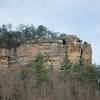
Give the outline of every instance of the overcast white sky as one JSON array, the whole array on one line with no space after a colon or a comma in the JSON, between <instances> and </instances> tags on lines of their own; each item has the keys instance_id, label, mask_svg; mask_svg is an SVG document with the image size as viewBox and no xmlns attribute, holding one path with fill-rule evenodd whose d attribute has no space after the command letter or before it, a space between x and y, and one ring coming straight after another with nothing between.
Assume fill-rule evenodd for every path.
<instances>
[{"instance_id":1,"label":"overcast white sky","mask_svg":"<svg viewBox=\"0 0 100 100\"><path fill-rule=\"evenodd\" d=\"M92 44L93 52L93 61L97 63L98 64L100 64L100 0L0 0L0 26L1 24L5 24L12 23L13 25L24 24L32 24L36 26L42 24L46 26L50 29L59 32L63 32L69 34L75 34L77 35L82 39L91 43Z\"/></svg>"}]
</instances>

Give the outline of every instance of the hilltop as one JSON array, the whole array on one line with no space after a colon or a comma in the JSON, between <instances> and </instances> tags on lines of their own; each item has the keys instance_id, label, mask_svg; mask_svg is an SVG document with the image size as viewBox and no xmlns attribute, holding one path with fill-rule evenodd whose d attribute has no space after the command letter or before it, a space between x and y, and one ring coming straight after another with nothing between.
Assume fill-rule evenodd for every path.
<instances>
[{"instance_id":1,"label":"hilltop","mask_svg":"<svg viewBox=\"0 0 100 100\"><path fill-rule=\"evenodd\" d=\"M92 51L91 44L87 42L82 41L80 38L74 35L67 35L63 33L52 32L42 25L41 25L36 28L32 25L30 26L24 25L20 25L18 29L19 30L12 30L11 25L2 25L2 27L0 27L0 77L0 100L99 100L100 96L100 66L92 64Z\"/></svg>"}]
</instances>

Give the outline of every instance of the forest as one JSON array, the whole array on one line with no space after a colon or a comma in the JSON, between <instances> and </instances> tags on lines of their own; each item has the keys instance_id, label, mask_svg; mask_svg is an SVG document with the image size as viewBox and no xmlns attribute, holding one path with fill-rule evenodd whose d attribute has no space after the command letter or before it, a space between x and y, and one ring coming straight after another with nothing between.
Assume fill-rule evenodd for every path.
<instances>
[{"instance_id":1,"label":"forest","mask_svg":"<svg viewBox=\"0 0 100 100\"><path fill-rule=\"evenodd\" d=\"M14 28L15 27L11 24L3 24L5 25L1 25L0 30L0 44L1 42L0 46L6 48L11 48L15 46L16 47L22 43L26 41L29 41L36 42L40 39L48 37L53 38L58 38L56 37L62 38L67 35L64 33L55 32L50 30L46 27L42 25L40 25L37 27L36 28L33 24L29 25L25 25L21 24Z\"/></svg>"}]
</instances>

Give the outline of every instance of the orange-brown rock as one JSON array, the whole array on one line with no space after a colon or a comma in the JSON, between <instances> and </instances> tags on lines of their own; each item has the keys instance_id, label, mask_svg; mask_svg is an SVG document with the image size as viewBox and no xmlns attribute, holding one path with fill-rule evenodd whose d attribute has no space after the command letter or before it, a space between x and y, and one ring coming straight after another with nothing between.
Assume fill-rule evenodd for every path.
<instances>
[{"instance_id":1,"label":"orange-brown rock","mask_svg":"<svg viewBox=\"0 0 100 100\"><path fill-rule=\"evenodd\" d=\"M67 42L66 53L68 58L71 63L76 64L74 63L79 63L81 58L82 59L84 60L86 64L90 65L92 62L92 51L91 44L90 44L86 42L82 43L82 41L80 39L73 35L69 35L69 37L68 35L66 40Z\"/></svg>"},{"instance_id":2,"label":"orange-brown rock","mask_svg":"<svg viewBox=\"0 0 100 100\"><path fill-rule=\"evenodd\" d=\"M84 60L86 64L90 65L92 61L92 53L91 44L90 44L86 42L84 42L84 44L82 46L82 59Z\"/></svg>"},{"instance_id":3,"label":"orange-brown rock","mask_svg":"<svg viewBox=\"0 0 100 100\"><path fill-rule=\"evenodd\" d=\"M72 36L70 35L68 36L66 42L67 40L66 52L68 59L70 62L76 64L74 63L79 63L80 58L81 54L80 52L81 50L81 43L79 42L79 38L75 37L77 36Z\"/></svg>"},{"instance_id":4,"label":"orange-brown rock","mask_svg":"<svg viewBox=\"0 0 100 100\"><path fill-rule=\"evenodd\" d=\"M76 64L74 63L78 63L80 62L80 58L84 58L87 62L91 63L92 59L92 52L91 45L85 42L84 45L80 40L80 39L73 35L68 35L70 36L66 36L68 37L62 40L60 39L56 39L46 38L42 40L41 40L37 43L33 43L27 42L22 44L17 48L16 49L12 48L10 51L6 49L2 48L0 48L0 68L3 68L8 66L8 58L10 58L10 62L11 66L22 66L30 62L30 61L34 61L35 58L38 52L40 52L44 54L47 60L47 63L50 64L51 64L59 68L62 60L66 54L68 58L71 63Z\"/></svg>"}]
</instances>

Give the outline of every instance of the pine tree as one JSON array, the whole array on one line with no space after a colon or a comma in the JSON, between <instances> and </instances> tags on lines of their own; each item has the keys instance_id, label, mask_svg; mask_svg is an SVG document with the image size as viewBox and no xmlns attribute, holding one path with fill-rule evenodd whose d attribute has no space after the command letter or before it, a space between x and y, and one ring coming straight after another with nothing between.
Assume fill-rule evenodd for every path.
<instances>
[{"instance_id":1,"label":"pine tree","mask_svg":"<svg viewBox=\"0 0 100 100\"><path fill-rule=\"evenodd\" d=\"M36 79L38 84L41 84L39 83L47 81L48 77L47 76L47 72L45 68L45 58L43 54L39 53L38 53L35 60L35 64L33 66L35 70Z\"/></svg>"}]
</instances>

